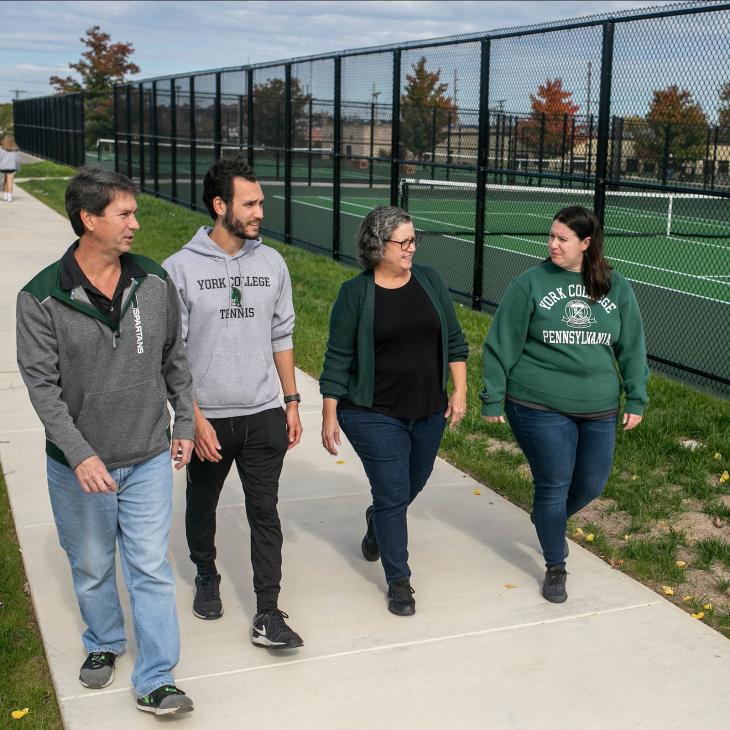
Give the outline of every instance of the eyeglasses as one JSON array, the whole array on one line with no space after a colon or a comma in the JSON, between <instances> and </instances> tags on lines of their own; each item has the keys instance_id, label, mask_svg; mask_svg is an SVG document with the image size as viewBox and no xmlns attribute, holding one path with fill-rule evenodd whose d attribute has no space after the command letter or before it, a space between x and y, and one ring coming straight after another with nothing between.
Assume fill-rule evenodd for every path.
<instances>
[{"instance_id":1,"label":"eyeglasses","mask_svg":"<svg viewBox=\"0 0 730 730\"><path fill-rule=\"evenodd\" d=\"M391 239L386 239L387 242L391 242L399 244L402 251L407 251L412 245L416 249L420 243L420 241L417 237L413 237L402 241Z\"/></svg>"}]
</instances>

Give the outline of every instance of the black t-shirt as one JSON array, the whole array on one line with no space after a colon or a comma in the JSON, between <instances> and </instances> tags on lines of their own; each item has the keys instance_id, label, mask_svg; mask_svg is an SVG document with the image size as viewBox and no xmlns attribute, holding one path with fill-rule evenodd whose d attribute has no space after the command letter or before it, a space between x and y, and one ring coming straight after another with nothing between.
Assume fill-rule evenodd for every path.
<instances>
[{"instance_id":1,"label":"black t-shirt","mask_svg":"<svg viewBox=\"0 0 730 730\"><path fill-rule=\"evenodd\" d=\"M441 326L437 312L425 291L413 275L406 285L392 290L375 285L374 334L374 383L373 410L401 419L414 420L429 416L446 406L446 397L442 385L442 353Z\"/></svg>"}]
</instances>

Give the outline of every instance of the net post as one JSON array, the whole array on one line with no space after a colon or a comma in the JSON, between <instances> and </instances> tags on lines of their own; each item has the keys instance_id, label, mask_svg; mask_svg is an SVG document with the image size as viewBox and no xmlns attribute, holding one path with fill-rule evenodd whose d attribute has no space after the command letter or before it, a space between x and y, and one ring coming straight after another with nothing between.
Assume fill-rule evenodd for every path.
<instances>
[{"instance_id":1,"label":"net post","mask_svg":"<svg viewBox=\"0 0 730 730\"><path fill-rule=\"evenodd\" d=\"M596 171L594 201L594 211L602 226L604 226L607 179L608 150L610 118L610 105L612 74L614 30L616 26L610 20L603 25L601 74L596 154Z\"/></svg>"},{"instance_id":2,"label":"net post","mask_svg":"<svg viewBox=\"0 0 730 730\"><path fill-rule=\"evenodd\" d=\"M670 193L668 196L667 226L666 229L666 236L669 237L671 236L672 220L673 206L673 202L674 196Z\"/></svg>"},{"instance_id":3,"label":"net post","mask_svg":"<svg viewBox=\"0 0 730 730\"><path fill-rule=\"evenodd\" d=\"M489 73L491 45L490 38L481 40L479 108L478 150L476 182L477 186L476 195L475 218L474 258L472 292L472 309L481 312L483 289L485 215L489 141Z\"/></svg>"}]
</instances>

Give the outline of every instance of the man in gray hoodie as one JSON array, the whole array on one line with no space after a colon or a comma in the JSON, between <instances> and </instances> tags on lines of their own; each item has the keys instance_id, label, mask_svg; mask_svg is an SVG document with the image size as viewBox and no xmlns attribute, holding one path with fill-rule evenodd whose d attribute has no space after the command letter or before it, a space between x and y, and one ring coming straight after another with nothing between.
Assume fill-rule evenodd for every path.
<instances>
[{"instance_id":1,"label":"man in gray hoodie","mask_svg":"<svg viewBox=\"0 0 730 730\"><path fill-rule=\"evenodd\" d=\"M171 671L180 657L174 581L167 555L172 495L171 456L179 470L189 461L193 446L192 384L181 334L179 306L175 289L163 269L148 258L130 253L137 224L134 184L125 176L95 167L82 168L68 184L65 207L78 238L60 259L39 273L19 293L17 303L17 351L20 370L35 409L46 430L47 476L51 503L59 537L71 565L74 587L86 630L81 638L88 655L79 673L82 685L97 690L113 681L115 659L126 646L123 616L116 585L115 556L118 541L123 574L129 591L138 650L132 677L138 709L158 715L192 711L194 703L174 685ZM175 410L175 423L170 444L168 400Z\"/></svg>"},{"instance_id":2,"label":"man in gray hoodie","mask_svg":"<svg viewBox=\"0 0 730 730\"><path fill-rule=\"evenodd\" d=\"M277 510L278 484L285 452L299 443L302 429L298 410L292 337L294 322L290 277L282 256L261 242L259 231L263 216L263 192L253 172L240 157L220 160L209 168L204 180L203 199L214 222L213 228L204 227L178 252L163 262L181 297L183 332L194 383L195 451L187 470L186 532L191 558L197 569L193 613L201 619L218 619L224 613L219 588L221 577L216 568L216 508L222 488L234 460L244 489L246 512L251 532L251 558L257 607L250 638L254 644L271 648L292 648L302 646L302 638L285 623L286 614L278 608L283 538ZM284 394L285 412L279 401L280 386Z\"/></svg>"}]
</instances>

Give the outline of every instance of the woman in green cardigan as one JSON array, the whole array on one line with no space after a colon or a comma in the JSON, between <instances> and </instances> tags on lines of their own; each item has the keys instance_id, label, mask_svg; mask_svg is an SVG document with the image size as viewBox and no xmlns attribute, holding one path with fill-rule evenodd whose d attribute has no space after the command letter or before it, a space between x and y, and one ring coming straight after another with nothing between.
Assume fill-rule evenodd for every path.
<instances>
[{"instance_id":1,"label":"woman in green cardigan","mask_svg":"<svg viewBox=\"0 0 730 730\"><path fill-rule=\"evenodd\" d=\"M372 504L366 509L366 533L361 544L363 556L370 561L381 559L388 585L388 609L396 615L412 615L415 611L407 545L407 507L424 487L432 470L447 420L453 429L466 412L466 363L468 349L446 285L433 269L412 264L418 242L411 218L405 211L394 207L377 207L363 219L357 238L359 258L366 270L342 285L331 314L329 338L319 387L323 398L322 444L334 456L340 443L340 426L361 459L371 486ZM453 381L453 394L447 398L446 386L450 373Z\"/></svg>"},{"instance_id":2,"label":"woman in green cardigan","mask_svg":"<svg viewBox=\"0 0 730 730\"><path fill-rule=\"evenodd\" d=\"M565 560L568 552L565 534L567 519L602 493L611 469L621 392L625 394L623 429L630 430L640 423L647 399L646 384L648 373L643 327L636 298L627 280L609 266L604 256L601 225L593 212L574 205L556 213L548 237L549 258L515 278L502 298L484 344L482 414L488 422L504 423L503 408L518 443L530 463L534 486L533 519L547 566L542 592L545 599L555 603L567 600Z\"/></svg>"}]
</instances>

